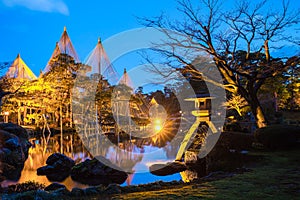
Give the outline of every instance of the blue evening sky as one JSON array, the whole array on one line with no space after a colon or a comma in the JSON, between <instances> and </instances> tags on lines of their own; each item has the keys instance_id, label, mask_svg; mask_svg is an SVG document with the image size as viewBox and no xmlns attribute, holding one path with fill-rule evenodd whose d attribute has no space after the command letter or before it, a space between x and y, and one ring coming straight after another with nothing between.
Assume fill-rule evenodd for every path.
<instances>
[{"instance_id":1,"label":"blue evening sky","mask_svg":"<svg viewBox=\"0 0 300 200\"><path fill-rule=\"evenodd\" d=\"M129 29L141 27L135 16L156 16L163 11L172 14L175 10L176 5L173 0L149 0L106 1L92 0L87 1L71 0L0 0L0 61L13 61L19 52L23 59L35 74L39 75L39 70L44 68L50 57L54 49L56 40L58 41L63 31L63 27L66 26L70 37L75 48L81 60L84 60L88 54L95 46L99 36L103 40L115 34Z\"/></svg>"},{"instance_id":2,"label":"blue evening sky","mask_svg":"<svg viewBox=\"0 0 300 200\"><path fill-rule=\"evenodd\" d=\"M113 0L109 1L91 0L86 1L76 0L0 0L0 62L11 61L20 53L20 55L37 76L40 70L44 68L54 49L56 40L58 41L62 33L64 26L66 26L74 46L82 62L96 44L98 36L104 40L117 33L135 28L142 27L135 16L144 17L151 17L156 16L163 12L171 16L177 17L176 0L129 0L119 1ZM296 0L292 0L293 7L300 7L300 1ZM275 6L281 2L280 0L273 0ZM229 4L233 0L223 0ZM118 69L119 72L124 69Z\"/></svg>"}]
</instances>

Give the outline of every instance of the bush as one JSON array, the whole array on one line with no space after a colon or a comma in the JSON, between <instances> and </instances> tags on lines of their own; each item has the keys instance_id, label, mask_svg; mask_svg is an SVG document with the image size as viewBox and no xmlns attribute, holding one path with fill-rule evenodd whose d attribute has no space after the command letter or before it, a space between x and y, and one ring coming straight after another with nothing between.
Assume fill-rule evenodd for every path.
<instances>
[{"instance_id":1,"label":"bush","mask_svg":"<svg viewBox=\"0 0 300 200\"><path fill-rule=\"evenodd\" d=\"M300 138L300 127L295 126L283 125L273 125L267 127L261 128L256 130L254 134L256 140L264 145L265 148L272 150L279 150L288 149L295 146Z\"/></svg>"},{"instance_id":2,"label":"bush","mask_svg":"<svg viewBox=\"0 0 300 200\"><path fill-rule=\"evenodd\" d=\"M6 191L8 193L19 193L29 191L35 191L39 189L44 189L46 185L38 183L34 181L27 181L27 182L9 186Z\"/></svg>"},{"instance_id":3,"label":"bush","mask_svg":"<svg viewBox=\"0 0 300 200\"><path fill-rule=\"evenodd\" d=\"M239 123L235 122L230 122L232 123L228 123L224 125L223 130L224 131L239 132L243 132L243 131Z\"/></svg>"},{"instance_id":4,"label":"bush","mask_svg":"<svg viewBox=\"0 0 300 200\"><path fill-rule=\"evenodd\" d=\"M254 139L253 135L243 133L235 132L222 132L219 139L217 143L207 157L207 168L208 172L221 171L219 170L226 171L232 171L238 168L243 167L244 163L248 157L248 155L244 155L240 153L243 150L251 150Z\"/></svg>"},{"instance_id":5,"label":"bush","mask_svg":"<svg viewBox=\"0 0 300 200\"><path fill-rule=\"evenodd\" d=\"M252 149L252 144L254 141L253 135L240 132L222 132L218 141L217 146L223 145L221 146L227 146L228 149L234 149L238 151L244 150L248 150Z\"/></svg>"}]
</instances>

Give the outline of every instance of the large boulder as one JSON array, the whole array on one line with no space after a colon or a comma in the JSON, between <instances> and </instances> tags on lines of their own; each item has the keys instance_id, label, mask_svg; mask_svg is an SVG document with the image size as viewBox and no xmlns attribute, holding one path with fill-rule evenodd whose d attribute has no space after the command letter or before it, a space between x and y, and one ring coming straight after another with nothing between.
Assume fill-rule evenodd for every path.
<instances>
[{"instance_id":1,"label":"large boulder","mask_svg":"<svg viewBox=\"0 0 300 200\"><path fill-rule=\"evenodd\" d=\"M84 184L93 185L101 185L99 184L107 185L113 183L121 184L127 180L128 174L120 169L120 168L111 163L110 161L103 157L98 157L91 160L88 159L85 161L76 165L72 168L71 177L73 180Z\"/></svg>"},{"instance_id":2,"label":"large boulder","mask_svg":"<svg viewBox=\"0 0 300 200\"><path fill-rule=\"evenodd\" d=\"M58 183L53 183L44 188L45 191L52 191L57 190L63 188L63 189L67 189L66 186Z\"/></svg>"},{"instance_id":3,"label":"large boulder","mask_svg":"<svg viewBox=\"0 0 300 200\"><path fill-rule=\"evenodd\" d=\"M168 162L170 163L162 164L157 164L151 165L149 169L152 174L159 176L163 176L170 175L181 172L187 170L187 167L184 163L180 162Z\"/></svg>"},{"instance_id":4,"label":"large boulder","mask_svg":"<svg viewBox=\"0 0 300 200\"><path fill-rule=\"evenodd\" d=\"M0 172L1 179L16 180L20 178L25 162L28 157L28 152L31 144L28 140L28 135L26 129L22 128L22 127L12 123L0 123L0 168L2 169Z\"/></svg>"},{"instance_id":5,"label":"large boulder","mask_svg":"<svg viewBox=\"0 0 300 200\"><path fill-rule=\"evenodd\" d=\"M71 168L75 165L75 163L72 159L68 157L63 154L58 153L54 153L47 158L46 163L48 165L38 168L37 171L37 175L46 175L47 179L51 181L56 181L60 182L64 180L69 176L71 172Z\"/></svg>"},{"instance_id":6,"label":"large boulder","mask_svg":"<svg viewBox=\"0 0 300 200\"><path fill-rule=\"evenodd\" d=\"M28 134L26 130L22 127L18 125L11 123L0 123L0 130L3 130L13 134L19 138L22 139L28 140Z\"/></svg>"}]
</instances>

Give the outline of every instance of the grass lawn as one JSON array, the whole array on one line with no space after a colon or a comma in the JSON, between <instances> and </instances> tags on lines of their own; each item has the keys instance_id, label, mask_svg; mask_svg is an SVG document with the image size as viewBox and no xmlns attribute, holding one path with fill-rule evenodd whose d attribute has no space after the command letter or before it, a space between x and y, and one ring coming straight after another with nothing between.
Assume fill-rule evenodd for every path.
<instances>
[{"instance_id":1,"label":"grass lawn","mask_svg":"<svg viewBox=\"0 0 300 200\"><path fill-rule=\"evenodd\" d=\"M232 200L244 199L251 200L256 199L285 200L300 199L300 149L295 150L274 152L257 152L251 153L259 156L263 156L263 159L246 167L252 169L252 171L241 174L237 174L232 177L208 182L203 182L180 185L175 187L154 191L130 193L117 195L113 196L113 199L192 199L234 199Z\"/></svg>"}]
</instances>

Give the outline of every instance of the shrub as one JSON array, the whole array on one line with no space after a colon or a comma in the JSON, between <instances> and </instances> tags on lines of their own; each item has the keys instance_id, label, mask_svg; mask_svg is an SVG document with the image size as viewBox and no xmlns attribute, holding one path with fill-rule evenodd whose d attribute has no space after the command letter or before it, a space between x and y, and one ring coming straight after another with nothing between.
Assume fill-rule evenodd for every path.
<instances>
[{"instance_id":1,"label":"shrub","mask_svg":"<svg viewBox=\"0 0 300 200\"><path fill-rule=\"evenodd\" d=\"M35 191L39 189L44 189L46 185L38 183L34 181L28 181L24 183L15 184L17 185L12 185L7 188L7 193L19 193L29 191L33 191L31 190Z\"/></svg>"},{"instance_id":2,"label":"shrub","mask_svg":"<svg viewBox=\"0 0 300 200\"><path fill-rule=\"evenodd\" d=\"M224 125L223 129L224 131L239 132L243 132L243 131L240 125L238 124L240 123L234 122L230 122L232 123L228 123Z\"/></svg>"},{"instance_id":3,"label":"shrub","mask_svg":"<svg viewBox=\"0 0 300 200\"><path fill-rule=\"evenodd\" d=\"M218 146L221 145L223 146L226 145L228 149L234 149L238 151L245 150L249 150L252 148L252 144L254 141L253 135L240 132L222 132L220 136L219 140L217 144Z\"/></svg>"},{"instance_id":4,"label":"shrub","mask_svg":"<svg viewBox=\"0 0 300 200\"><path fill-rule=\"evenodd\" d=\"M272 150L287 149L295 146L300 137L300 127L287 125L273 125L267 127L261 128L256 130L254 134L256 140L264 145L265 148Z\"/></svg>"}]
</instances>

